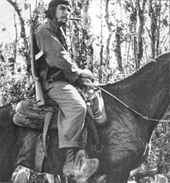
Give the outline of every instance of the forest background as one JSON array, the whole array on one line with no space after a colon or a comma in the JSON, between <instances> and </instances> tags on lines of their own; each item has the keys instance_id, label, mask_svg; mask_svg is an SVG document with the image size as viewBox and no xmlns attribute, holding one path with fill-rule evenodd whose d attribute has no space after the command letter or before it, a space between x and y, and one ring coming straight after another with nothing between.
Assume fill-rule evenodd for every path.
<instances>
[{"instance_id":1,"label":"forest background","mask_svg":"<svg viewBox=\"0 0 170 183\"><path fill-rule=\"evenodd\" d=\"M70 52L73 58L81 68L89 68L94 74L96 83L105 84L109 82L113 83L123 79L131 75L149 62L155 59L159 55L170 51L170 0L72 0L72 4L73 10L71 16L72 20L68 22L67 37ZM32 82L30 70L29 25L30 27L30 4L31 6L31 16L36 24L44 21L44 9L45 11L50 0L1 0L0 5L0 95L0 106L16 102L26 97ZM153 134L150 142L151 150L148 158L144 165L149 169L157 169L159 173L164 175L170 179L170 124L160 122ZM170 119L170 106L164 116L164 119ZM146 182L152 181L151 178L144 178ZM10 10L10 17L8 15Z\"/></svg>"}]
</instances>

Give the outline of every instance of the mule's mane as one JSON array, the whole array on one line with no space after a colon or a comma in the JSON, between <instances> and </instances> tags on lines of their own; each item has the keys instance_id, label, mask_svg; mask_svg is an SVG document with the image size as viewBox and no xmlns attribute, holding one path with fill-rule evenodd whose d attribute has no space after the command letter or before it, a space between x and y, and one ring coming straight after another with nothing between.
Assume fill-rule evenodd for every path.
<instances>
[{"instance_id":1,"label":"mule's mane","mask_svg":"<svg viewBox=\"0 0 170 183\"><path fill-rule=\"evenodd\" d=\"M135 80L142 75L146 73L146 71L152 71L150 70L154 67L152 66L155 66L156 62L152 61L148 63L137 71L131 75L122 80L112 84L113 85L116 87L116 86L121 85L128 82L133 81L135 78Z\"/></svg>"},{"instance_id":2,"label":"mule's mane","mask_svg":"<svg viewBox=\"0 0 170 183\"><path fill-rule=\"evenodd\" d=\"M131 75L124 79L115 83L112 83L112 85L116 87L116 86L124 84L131 81L135 79L136 81L140 76L145 75L147 74L145 73L150 73L155 67L156 66L157 66L163 62L167 61L167 57L168 58L170 59L170 53L165 54L161 55L156 58L155 59L155 60L148 63L142 67L137 71ZM110 82L109 84L111 84Z\"/></svg>"}]
</instances>

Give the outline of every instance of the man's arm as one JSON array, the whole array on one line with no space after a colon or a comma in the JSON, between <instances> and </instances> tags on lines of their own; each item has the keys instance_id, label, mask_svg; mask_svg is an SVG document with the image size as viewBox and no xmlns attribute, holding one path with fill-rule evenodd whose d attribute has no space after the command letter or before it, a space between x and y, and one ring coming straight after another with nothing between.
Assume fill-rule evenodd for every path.
<instances>
[{"instance_id":1,"label":"man's arm","mask_svg":"<svg viewBox=\"0 0 170 183\"><path fill-rule=\"evenodd\" d=\"M78 67L71 59L70 55L64 48L57 38L52 34L51 34L49 30L44 28L39 31L37 31L36 36L38 47L43 50L45 54L45 58L47 62L50 67L56 67L62 70L67 78L71 81L73 82L77 80L80 76L87 77L90 79L93 78L93 74L88 70L83 70L79 68Z\"/></svg>"},{"instance_id":2,"label":"man's arm","mask_svg":"<svg viewBox=\"0 0 170 183\"><path fill-rule=\"evenodd\" d=\"M67 55L63 54L63 51L66 52L64 48L57 38L52 34L51 34L49 30L44 28L45 29L38 30L36 33L37 44L39 48L43 50L45 54L45 58L47 62L50 67L56 67L62 70L65 74L68 79L72 79L74 80L78 79L80 72L79 73L80 69L76 66L76 64L72 62L70 55L68 53Z\"/></svg>"}]
</instances>

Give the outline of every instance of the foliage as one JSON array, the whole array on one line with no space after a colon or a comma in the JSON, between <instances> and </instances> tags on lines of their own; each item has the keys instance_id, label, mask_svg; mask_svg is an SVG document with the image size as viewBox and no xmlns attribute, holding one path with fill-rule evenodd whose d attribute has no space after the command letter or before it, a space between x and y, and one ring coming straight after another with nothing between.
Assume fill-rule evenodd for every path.
<instances>
[{"instance_id":1,"label":"foliage","mask_svg":"<svg viewBox=\"0 0 170 183\"><path fill-rule=\"evenodd\" d=\"M6 104L18 102L20 100L25 98L28 91L29 85L28 76L21 78L18 79L14 77L15 78L12 78L6 82L6 77L3 77L3 79L1 79L2 83L0 87L1 87L0 89L1 97L0 95L1 106L5 105Z\"/></svg>"},{"instance_id":2,"label":"foliage","mask_svg":"<svg viewBox=\"0 0 170 183\"><path fill-rule=\"evenodd\" d=\"M170 149L169 145L170 139L170 124L169 126L170 120L170 115L169 111L170 109L170 105L163 118L165 120L167 120L167 124L166 122L160 122L155 130L151 139L151 150L150 154L148 158L148 163L153 166L158 168L158 172L165 175L166 176L170 179L170 175L169 177L170 171Z\"/></svg>"}]
</instances>

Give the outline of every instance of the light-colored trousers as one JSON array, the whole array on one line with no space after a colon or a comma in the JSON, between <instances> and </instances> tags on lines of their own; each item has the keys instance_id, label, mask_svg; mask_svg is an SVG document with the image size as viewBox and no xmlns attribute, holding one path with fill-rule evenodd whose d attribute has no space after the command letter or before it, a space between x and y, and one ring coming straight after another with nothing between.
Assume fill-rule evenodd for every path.
<instances>
[{"instance_id":1,"label":"light-colored trousers","mask_svg":"<svg viewBox=\"0 0 170 183\"><path fill-rule=\"evenodd\" d=\"M86 112L87 110L85 102L74 86L67 82L63 81L57 81L47 85L52 89L49 90L48 95L51 99L57 103L59 107L58 124L59 147L60 149L62 148L75 147L79 147L79 138L82 132L82 130L84 126Z\"/></svg>"}]
</instances>

